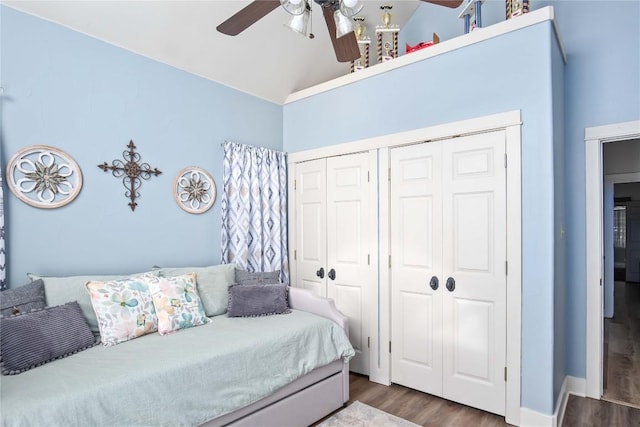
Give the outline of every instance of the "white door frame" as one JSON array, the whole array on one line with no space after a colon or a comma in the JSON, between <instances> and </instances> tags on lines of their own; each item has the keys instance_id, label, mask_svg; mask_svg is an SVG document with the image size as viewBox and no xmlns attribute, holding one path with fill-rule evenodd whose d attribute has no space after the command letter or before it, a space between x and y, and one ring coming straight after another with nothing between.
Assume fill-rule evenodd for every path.
<instances>
[{"instance_id":1,"label":"white door frame","mask_svg":"<svg viewBox=\"0 0 640 427\"><path fill-rule=\"evenodd\" d=\"M632 121L585 129L585 157L586 217L586 342L586 396L599 400L602 396L603 386L603 291L602 287L603 275L603 165L602 151L604 143L614 142L640 138L640 120Z\"/></svg>"},{"instance_id":2,"label":"white door frame","mask_svg":"<svg viewBox=\"0 0 640 427\"><path fill-rule=\"evenodd\" d=\"M505 415L506 423L520 426L521 376L521 288L522 284L521 213L521 110L516 110L476 118L447 123L403 132L292 153L287 156L290 178L297 162L372 150L378 150L378 194L381 200L389 195L388 176L389 148L404 145L503 129L506 136L506 152L508 160L507 177L507 252L509 271L507 278L507 369ZM373 258L379 265L377 287L369 297L373 307L377 300L377 310L372 310L370 321L371 340L370 381L390 385L390 355L388 350L390 337L390 298L388 261L389 253L389 220L388 203L379 203L379 224L375 224L378 236L378 256ZM292 178L289 181L289 253L295 253L295 210L290 207L295 204ZM291 280L295 284L296 270L290 268Z\"/></svg>"}]
</instances>

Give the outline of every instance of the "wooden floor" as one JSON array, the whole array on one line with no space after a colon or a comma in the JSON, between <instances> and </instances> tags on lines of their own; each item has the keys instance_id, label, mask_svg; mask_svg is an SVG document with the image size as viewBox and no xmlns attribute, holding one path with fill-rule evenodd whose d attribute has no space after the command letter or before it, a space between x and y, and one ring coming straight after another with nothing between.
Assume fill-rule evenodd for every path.
<instances>
[{"instance_id":1,"label":"wooden floor","mask_svg":"<svg viewBox=\"0 0 640 427\"><path fill-rule=\"evenodd\" d=\"M503 417L459 404L401 386L393 384L389 387L368 381L367 377L351 373L350 378L350 403L356 400L402 418L423 426L460 427L472 426L479 427L508 426ZM568 401L562 427L640 427L640 409L605 401L579 397L571 395Z\"/></svg>"},{"instance_id":2,"label":"wooden floor","mask_svg":"<svg viewBox=\"0 0 640 427\"><path fill-rule=\"evenodd\" d=\"M563 427L640 427L640 409L603 400L598 400L570 395L568 401L562 426Z\"/></svg>"},{"instance_id":3,"label":"wooden floor","mask_svg":"<svg viewBox=\"0 0 640 427\"><path fill-rule=\"evenodd\" d=\"M394 384L389 387L368 381L367 377L351 373L350 378L350 403L356 400L402 418L423 426L456 427L468 426L479 427L508 426L502 417L452 402L427 394Z\"/></svg>"},{"instance_id":4,"label":"wooden floor","mask_svg":"<svg viewBox=\"0 0 640 427\"><path fill-rule=\"evenodd\" d=\"M603 383L604 387L603 399L615 402L624 402L640 408L640 283L615 282L614 305L614 318L605 320L604 355L603 361L604 379Z\"/></svg>"}]
</instances>

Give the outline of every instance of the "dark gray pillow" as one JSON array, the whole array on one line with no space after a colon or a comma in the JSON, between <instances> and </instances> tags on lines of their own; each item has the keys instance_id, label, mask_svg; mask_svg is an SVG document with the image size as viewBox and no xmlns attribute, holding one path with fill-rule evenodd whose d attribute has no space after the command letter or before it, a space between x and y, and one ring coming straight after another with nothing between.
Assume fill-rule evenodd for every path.
<instances>
[{"instance_id":1,"label":"dark gray pillow","mask_svg":"<svg viewBox=\"0 0 640 427\"><path fill-rule=\"evenodd\" d=\"M42 280L37 280L27 284L0 292L0 315L7 316L28 312L34 310L40 310L46 307L44 284Z\"/></svg>"},{"instance_id":2,"label":"dark gray pillow","mask_svg":"<svg viewBox=\"0 0 640 427\"><path fill-rule=\"evenodd\" d=\"M88 348L96 344L96 339L90 329L78 303L75 301L62 305L48 308L38 311L20 314L13 316L0 318L0 358L2 362L2 375L8 375L17 374L54 360L65 357Z\"/></svg>"},{"instance_id":3,"label":"dark gray pillow","mask_svg":"<svg viewBox=\"0 0 640 427\"><path fill-rule=\"evenodd\" d=\"M280 283L280 270L269 272L249 272L237 269L235 271L235 283L242 285L249 285L276 284Z\"/></svg>"},{"instance_id":4,"label":"dark gray pillow","mask_svg":"<svg viewBox=\"0 0 640 427\"><path fill-rule=\"evenodd\" d=\"M248 285L238 285L229 286L229 296L228 317L251 317L278 314L285 314L291 312L288 301L288 284Z\"/></svg>"}]
</instances>

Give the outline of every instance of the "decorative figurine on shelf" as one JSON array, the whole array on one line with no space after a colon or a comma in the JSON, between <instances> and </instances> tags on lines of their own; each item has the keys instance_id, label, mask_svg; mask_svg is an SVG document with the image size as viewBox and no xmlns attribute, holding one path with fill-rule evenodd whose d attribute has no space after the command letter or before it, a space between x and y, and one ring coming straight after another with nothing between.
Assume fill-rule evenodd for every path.
<instances>
[{"instance_id":1,"label":"decorative figurine on shelf","mask_svg":"<svg viewBox=\"0 0 640 427\"><path fill-rule=\"evenodd\" d=\"M400 30L399 25L391 25L391 15L390 10L392 9L392 5L383 5L379 8L384 11L382 19L384 25L376 27L377 43L377 56L378 64L398 57L398 34Z\"/></svg>"},{"instance_id":2,"label":"decorative figurine on shelf","mask_svg":"<svg viewBox=\"0 0 640 427\"><path fill-rule=\"evenodd\" d=\"M354 61L351 61L350 68L350 72L352 73L369 67L370 63L370 48L371 40L366 34L365 17L357 16L352 19L357 23L355 30L354 30L356 38L361 54L360 58Z\"/></svg>"},{"instance_id":3,"label":"decorative figurine on shelf","mask_svg":"<svg viewBox=\"0 0 640 427\"><path fill-rule=\"evenodd\" d=\"M512 18L529 12L529 0L506 0L506 19L510 19Z\"/></svg>"},{"instance_id":4,"label":"decorative figurine on shelf","mask_svg":"<svg viewBox=\"0 0 640 427\"><path fill-rule=\"evenodd\" d=\"M405 53L409 53L429 47L439 43L439 38L437 34L433 32L433 36L432 40L425 42L421 42L413 46L410 46L407 42L405 48Z\"/></svg>"},{"instance_id":5,"label":"decorative figurine on shelf","mask_svg":"<svg viewBox=\"0 0 640 427\"><path fill-rule=\"evenodd\" d=\"M464 33L466 34L475 29L482 27L482 17L481 10L482 4L486 0L468 0L468 1L461 13L459 14L459 18L464 18ZM472 17L476 18L472 22Z\"/></svg>"}]
</instances>

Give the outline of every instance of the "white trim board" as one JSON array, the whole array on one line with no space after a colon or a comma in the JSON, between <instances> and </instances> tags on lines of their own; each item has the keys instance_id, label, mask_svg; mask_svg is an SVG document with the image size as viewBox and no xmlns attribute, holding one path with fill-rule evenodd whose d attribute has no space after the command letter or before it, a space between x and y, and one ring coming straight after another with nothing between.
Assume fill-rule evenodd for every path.
<instances>
[{"instance_id":1,"label":"white trim board","mask_svg":"<svg viewBox=\"0 0 640 427\"><path fill-rule=\"evenodd\" d=\"M520 419L520 426L525 427L558 427L562 425L566 408L570 394L584 397L585 387L585 379L569 376L565 376L561 389L556 402L554 414L551 415L543 414L528 408L521 408Z\"/></svg>"},{"instance_id":2,"label":"white trim board","mask_svg":"<svg viewBox=\"0 0 640 427\"><path fill-rule=\"evenodd\" d=\"M521 389L521 228L521 112L517 110L483 117L448 123L394 134L293 153L289 153L288 158L289 167L295 168L296 163L334 156L374 150L379 150L378 161L378 187L380 201L389 195L388 175L389 148L477 133L504 130L505 134L508 163L507 174L507 240L507 252L509 271L507 278L507 369L505 416L506 422L518 426L524 409L520 407ZM378 325L379 336L372 339L372 348L370 364L370 380L387 385L390 383L390 356L386 345L390 338L389 270L385 261L389 254L389 244L388 209L383 202L379 211L379 275L378 302L380 309L380 314L371 314L372 325ZM295 241L295 227L290 226L289 242Z\"/></svg>"},{"instance_id":3,"label":"white trim board","mask_svg":"<svg viewBox=\"0 0 640 427\"><path fill-rule=\"evenodd\" d=\"M323 158L367 151L374 149L387 148L440 139L472 134L472 133L485 132L521 125L521 114L519 110L495 114L482 117L453 122L407 131L324 147L303 151L288 153L288 164Z\"/></svg>"},{"instance_id":4,"label":"white trim board","mask_svg":"<svg viewBox=\"0 0 640 427\"><path fill-rule=\"evenodd\" d=\"M340 87L380 74L384 73L433 57L515 31L550 20L553 24L555 36L564 61L566 64L566 54L560 38L558 29L554 19L554 6L547 6L512 19L506 20L487 27L477 29L471 32L409 54L403 55L390 61L375 65L355 73L351 73L323 83L292 93L286 98L284 105Z\"/></svg>"},{"instance_id":5,"label":"white trim board","mask_svg":"<svg viewBox=\"0 0 640 427\"><path fill-rule=\"evenodd\" d=\"M603 338L603 292L601 284L603 277L603 167L602 151L604 143L634 139L640 137L640 120L589 128L585 128L585 172L586 252L586 382L585 393L590 398L601 399L603 388L602 342Z\"/></svg>"}]
</instances>

